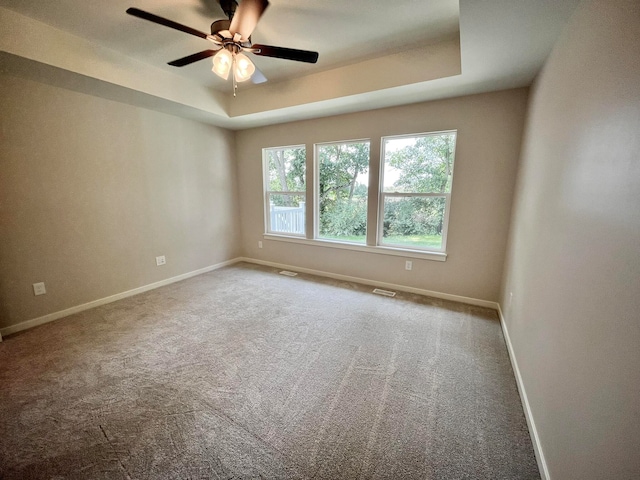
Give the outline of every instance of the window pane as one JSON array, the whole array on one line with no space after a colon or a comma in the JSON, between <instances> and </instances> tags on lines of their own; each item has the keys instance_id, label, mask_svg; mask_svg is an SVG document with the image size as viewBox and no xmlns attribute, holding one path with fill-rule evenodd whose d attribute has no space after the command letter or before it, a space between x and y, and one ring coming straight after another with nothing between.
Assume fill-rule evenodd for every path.
<instances>
[{"instance_id":1,"label":"window pane","mask_svg":"<svg viewBox=\"0 0 640 480\"><path fill-rule=\"evenodd\" d=\"M271 194L269 197L269 223L271 232L305 235L305 195L281 195Z\"/></svg>"},{"instance_id":2,"label":"window pane","mask_svg":"<svg viewBox=\"0 0 640 480\"><path fill-rule=\"evenodd\" d=\"M451 191L451 185L455 147L455 133L449 133L385 139L384 146L384 182L383 191L388 192L415 193L447 193Z\"/></svg>"},{"instance_id":3,"label":"window pane","mask_svg":"<svg viewBox=\"0 0 640 480\"><path fill-rule=\"evenodd\" d=\"M317 158L319 169L318 189L319 201L319 238L331 239L362 243L366 243L367 199L369 176L369 142L359 142L325 145L317 146Z\"/></svg>"},{"instance_id":4,"label":"window pane","mask_svg":"<svg viewBox=\"0 0 640 480\"><path fill-rule=\"evenodd\" d=\"M445 207L446 201L445 197L389 197L385 196L384 203L383 244L420 248L438 249L442 248L442 237Z\"/></svg>"},{"instance_id":5,"label":"window pane","mask_svg":"<svg viewBox=\"0 0 640 480\"><path fill-rule=\"evenodd\" d=\"M304 147L294 147L292 148L275 148L266 150L268 166L269 183L268 188L269 191L291 191L296 192L305 191L305 173L306 155Z\"/></svg>"}]
</instances>

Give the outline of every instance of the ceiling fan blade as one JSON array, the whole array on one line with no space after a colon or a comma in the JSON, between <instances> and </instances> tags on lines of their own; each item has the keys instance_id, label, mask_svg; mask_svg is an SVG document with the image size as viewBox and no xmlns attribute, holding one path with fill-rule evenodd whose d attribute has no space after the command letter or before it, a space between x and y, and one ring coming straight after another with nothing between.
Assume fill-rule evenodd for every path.
<instances>
[{"instance_id":1,"label":"ceiling fan blade","mask_svg":"<svg viewBox=\"0 0 640 480\"><path fill-rule=\"evenodd\" d=\"M211 57L217 53L217 50L205 50L170 62L168 62L168 65L179 67L182 67L201 60Z\"/></svg>"},{"instance_id":2,"label":"ceiling fan blade","mask_svg":"<svg viewBox=\"0 0 640 480\"><path fill-rule=\"evenodd\" d=\"M256 65L255 71L251 77L251 80L253 84L259 84L267 82L267 78L264 76L263 72L259 70Z\"/></svg>"},{"instance_id":3,"label":"ceiling fan blade","mask_svg":"<svg viewBox=\"0 0 640 480\"><path fill-rule=\"evenodd\" d=\"M187 33L202 38L207 39L211 36L206 33L181 24L147 12L133 7L126 10L126 13L139 18L143 19Z\"/></svg>"},{"instance_id":4,"label":"ceiling fan blade","mask_svg":"<svg viewBox=\"0 0 640 480\"><path fill-rule=\"evenodd\" d=\"M310 63L316 63L318 59L319 55L317 52L302 50L259 44L253 44L251 50L255 55L279 58L303 62Z\"/></svg>"},{"instance_id":5,"label":"ceiling fan blade","mask_svg":"<svg viewBox=\"0 0 640 480\"><path fill-rule=\"evenodd\" d=\"M240 33L244 41L248 40L256 26L261 16L269 5L268 0L242 0L236 10L229 29L232 34Z\"/></svg>"}]
</instances>

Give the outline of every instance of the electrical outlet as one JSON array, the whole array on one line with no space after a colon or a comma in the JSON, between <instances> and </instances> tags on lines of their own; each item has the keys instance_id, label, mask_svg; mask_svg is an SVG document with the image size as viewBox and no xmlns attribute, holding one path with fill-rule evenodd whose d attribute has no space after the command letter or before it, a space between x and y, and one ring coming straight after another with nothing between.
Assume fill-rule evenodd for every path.
<instances>
[{"instance_id":1,"label":"electrical outlet","mask_svg":"<svg viewBox=\"0 0 640 480\"><path fill-rule=\"evenodd\" d=\"M258 241L258 248L261 248L259 249L263 248L263 243L262 241Z\"/></svg>"},{"instance_id":2,"label":"electrical outlet","mask_svg":"<svg viewBox=\"0 0 640 480\"><path fill-rule=\"evenodd\" d=\"M41 283L37 283L33 284L33 288L34 294L35 296L42 295L46 294L46 290L44 282L39 282Z\"/></svg>"},{"instance_id":3,"label":"electrical outlet","mask_svg":"<svg viewBox=\"0 0 640 480\"><path fill-rule=\"evenodd\" d=\"M156 265L159 266L164 265L166 264L166 260L165 256L157 256L156 259Z\"/></svg>"},{"instance_id":4,"label":"electrical outlet","mask_svg":"<svg viewBox=\"0 0 640 480\"><path fill-rule=\"evenodd\" d=\"M405 266L405 270L410 271L412 270L412 261L406 261Z\"/></svg>"}]
</instances>

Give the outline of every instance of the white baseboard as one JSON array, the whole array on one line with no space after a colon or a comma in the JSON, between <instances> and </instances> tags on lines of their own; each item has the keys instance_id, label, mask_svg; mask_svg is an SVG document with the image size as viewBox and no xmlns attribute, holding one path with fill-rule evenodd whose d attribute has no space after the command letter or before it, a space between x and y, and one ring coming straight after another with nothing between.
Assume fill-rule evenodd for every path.
<instances>
[{"instance_id":1,"label":"white baseboard","mask_svg":"<svg viewBox=\"0 0 640 480\"><path fill-rule=\"evenodd\" d=\"M511 363L515 376L518 389L522 403L525 416L532 441L535 454L542 480L551 480L544 455L527 395L510 338L506 322L499 304L498 305L498 313Z\"/></svg>"},{"instance_id":2,"label":"white baseboard","mask_svg":"<svg viewBox=\"0 0 640 480\"><path fill-rule=\"evenodd\" d=\"M329 272L261 260L246 257L242 257L237 260L251 263L304 273L345 281L359 283L392 290L397 290L447 300L498 310L499 306L497 302L489 301L428 290L412 287L345 275L337 274Z\"/></svg>"},{"instance_id":3,"label":"white baseboard","mask_svg":"<svg viewBox=\"0 0 640 480\"><path fill-rule=\"evenodd\" d=\"M44 324L64 317L119 300L205 273L243 261L272 267L296 271L339 280L366 284L387 289L397 290L412 293L489 308L499 310L499 305L494 302L411 287L322 271L244 257L239 257L233 259L147 285L130 290L42 316L0 329L0 342L2 337Z\"/></svg>"},{"instance_id":4,"label":"white baseboard","mask_svg":"<svg viewBox=\"0 0 640 480\"><path fill-rule=\"evenodd\" d=\"M6 336L24 330L31 328L77 313L122 299L164 286L227 266L239 262L240 258L236 258L163 280L120 293L99 299L63 310L55 312L0 329L0 342L2 335Z\"/></svg>"}]
</instances>

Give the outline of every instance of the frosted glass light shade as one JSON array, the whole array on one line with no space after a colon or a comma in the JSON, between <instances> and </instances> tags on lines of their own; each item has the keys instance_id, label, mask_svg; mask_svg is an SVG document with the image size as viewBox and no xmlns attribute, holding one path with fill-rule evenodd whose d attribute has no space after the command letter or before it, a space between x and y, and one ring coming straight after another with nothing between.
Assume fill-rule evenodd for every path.
<instances>
[{"instance_id":1,"label":"frosted glass light shade","mask_svg":"<svg viewBox=\"0 0 640 480\"><path fill-rule=\"evenodd\" d=\"M247 56L241 53L235 54L235 65L234 72L235 78L237 82L242 82L250 79L255 71L255 66Z\"/></svg>"},{"instance_id":2,"label":"frosted glass light shade","mask_svg":"<svg viewBox=\"0 0 640 480\"><path fill-rule=\"evenodd\" d=\"M217 52L213 58L213 66L212 71L217 75L227 81L233 62L233 57L230 51L223 48Z\"/></svg>"}]
</instances>

